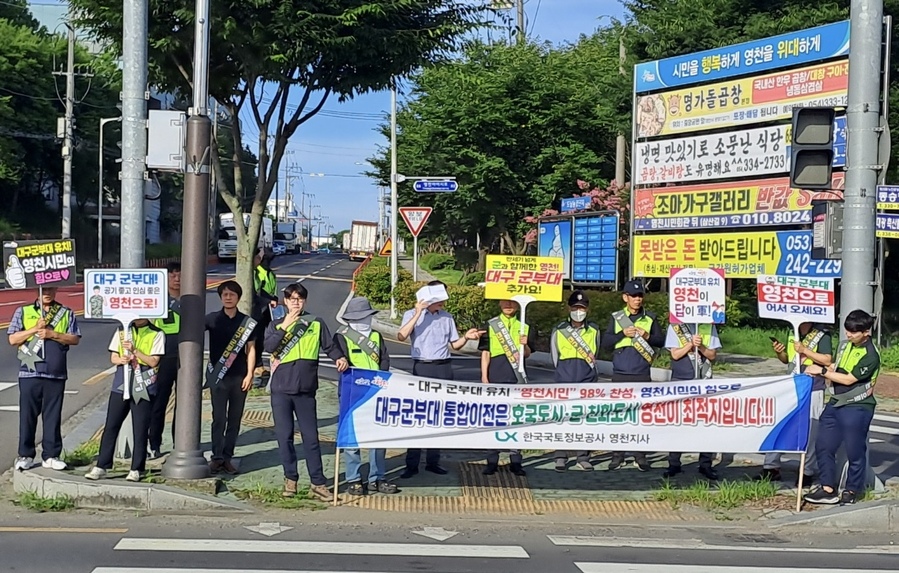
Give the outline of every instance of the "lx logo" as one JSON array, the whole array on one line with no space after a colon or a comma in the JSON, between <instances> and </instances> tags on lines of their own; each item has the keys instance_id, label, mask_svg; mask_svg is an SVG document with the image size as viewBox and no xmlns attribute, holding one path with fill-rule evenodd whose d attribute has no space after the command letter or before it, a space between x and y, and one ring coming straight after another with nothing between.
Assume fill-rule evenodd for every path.
<instances>
[{"instance_id":1,"label":"lx logo","mask_svg":"<svg viewBox=\"0 0 899 573\"><path fill-rule=\"evenodd\" d=\"M517 443L517 432L502 432L506 435L501 437L501 432L495 432L495 437L498 441L505 442L512 441Z\"/></svg>"}]
</instances>

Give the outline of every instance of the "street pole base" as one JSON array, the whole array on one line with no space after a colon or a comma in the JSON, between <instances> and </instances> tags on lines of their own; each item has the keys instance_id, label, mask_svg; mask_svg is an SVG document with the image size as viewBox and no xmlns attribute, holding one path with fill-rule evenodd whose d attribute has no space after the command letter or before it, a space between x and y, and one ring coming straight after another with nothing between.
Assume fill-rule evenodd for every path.
<instances>
[{"instance_id":1,"label":"street pole base","mask_svg":"<svg viewBox=\"0 0 899 573\"><path fill-rule=\"evenodd\" d=\"M202 479L210 477L210 472L208 464L201 450L191 450L189 451L175 451L171 453L165 462L162 467L162 474L164 478L185 480Z\"/></svg>"}]
</instances>

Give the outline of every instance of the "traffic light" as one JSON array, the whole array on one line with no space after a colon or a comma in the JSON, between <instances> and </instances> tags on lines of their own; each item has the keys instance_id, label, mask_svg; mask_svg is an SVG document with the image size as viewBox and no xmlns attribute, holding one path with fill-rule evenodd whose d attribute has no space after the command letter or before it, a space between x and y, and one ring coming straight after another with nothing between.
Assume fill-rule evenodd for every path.
<instances>
[{"instance_id":1,"label":"traffic light","mask_svg":"<svg viewBox=\"0 0 899 573\"><path fill-rule=\"evenodd\" d=\"M834 130L835 108L809 107L807 108L793 108L790 177L791 188L808 189L830 189L832 185L831 179L834 156L833 146L834 142Z\"/></svg>"}]
</instances>

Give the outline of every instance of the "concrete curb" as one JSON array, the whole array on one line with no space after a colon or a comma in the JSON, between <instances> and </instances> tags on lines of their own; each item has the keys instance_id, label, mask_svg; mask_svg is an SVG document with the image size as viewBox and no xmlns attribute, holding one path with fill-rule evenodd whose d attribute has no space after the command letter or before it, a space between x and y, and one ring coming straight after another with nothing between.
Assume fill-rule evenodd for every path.
<instances>
[{"instance_id":1,"label":"concrete curb","mask_svg":"<svg viewBox=\"0 0 899 573\"><path fill-rule=\"evenodd\" d=\"M770 520L765 524L770 528L775 529L802 526L812 526L817 529L825 528L842 530L887 532L892 533L899 531L899 500L882 500L855 506L845 506L823 509L810 513L802 513Z\"/></svg>"},{"instance_id":2,"label":"concrete curb","mask_svg":"<svg viewBox=\"0 0 899 573\"><path fill-rule=\"evenodd\" d=\"M51 498L61 494L73 498L78 508L182 512L218 512L253 513L253 509L241 503L220 499L204 494L189 492L159 484L153 484L103 481L92 482L80 477L55 472L41 468L37 468L23 472L15 471L13 477L14 492L19 493L32 492L41 497Z\"/></svg>"}]
</instances>

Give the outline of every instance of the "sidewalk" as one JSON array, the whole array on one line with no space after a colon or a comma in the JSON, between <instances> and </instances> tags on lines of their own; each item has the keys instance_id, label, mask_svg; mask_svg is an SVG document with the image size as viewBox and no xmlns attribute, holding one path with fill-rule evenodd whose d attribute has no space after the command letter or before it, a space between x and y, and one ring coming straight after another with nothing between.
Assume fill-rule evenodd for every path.
<instances>
[{"instance_id":1,"label":"sidewalk","mask_svg":"<svg viewBox=\"0 0 899 573\"><path fill-rule=\"evenodd\" d=\"M399 265L404 269L413 274L415 267L411 258L399 258ZM418 281L429 282L437 279L419 266L418 271Z\"/></svg>"}]
</instances>

